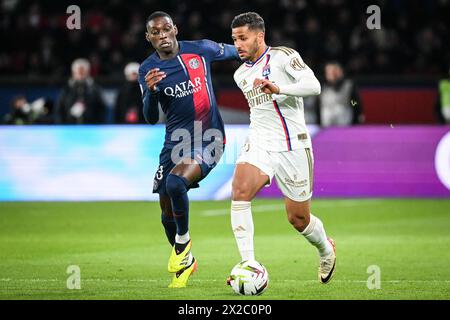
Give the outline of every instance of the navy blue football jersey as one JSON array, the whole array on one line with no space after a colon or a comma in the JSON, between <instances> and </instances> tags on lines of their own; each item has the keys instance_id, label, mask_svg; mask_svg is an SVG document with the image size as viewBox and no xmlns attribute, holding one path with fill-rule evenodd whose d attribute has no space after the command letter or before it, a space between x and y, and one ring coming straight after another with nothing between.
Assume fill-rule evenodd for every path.
<instances>
[{"instance_id":1,"label":"navy blue football jersey","mask_svg":"<svg viewBox=\"0 0 450 320\"><path fill-rule=\"evenodd\" d=\"M211 63L216 61L231 60L236 60L240 61L239 56L234 46L226 44L221 44L208 40L201 40L197 41L178 41L179 47L179 52L176 57L166 60L161 60L156 52L149 56L141 65L139 71L139 81L143 95L144 103L144 114L148 112L148 108L157 108L158 101L167 118L164 148L172 148L179 141L172 141L171 136L176 129L185 129L194 137L194 123L201 124L202 133L209 129L217 129L221 131L225 143L225 137L223 121L220 115L212 86L211 73ZM145 75L153 68L157 68L166 73L166 77L158 84L156 93L151 93L145 82ZM147 101L147 111L145 106Z\"/></svg>"}]
</instances>

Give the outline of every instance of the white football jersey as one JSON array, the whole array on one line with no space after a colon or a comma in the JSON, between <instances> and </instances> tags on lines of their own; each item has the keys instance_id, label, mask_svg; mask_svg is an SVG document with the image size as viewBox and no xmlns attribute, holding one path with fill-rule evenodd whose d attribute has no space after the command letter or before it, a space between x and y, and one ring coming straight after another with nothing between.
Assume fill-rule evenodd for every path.
<instances>
[{"instance_id":1,"label":"white football jersey","mask_svg":"<svg viewBox=\"0 0 450 320\"><path fill-rule=\"evenodd\" d=\"M256 143L268 151L283 151L301 148L311 148L311 139L305 122L303 102L303 97L279 94L264 94L260 88L253 88L254 79L268 79L279 86L297 83L302 76L314 76L313 71L304 63L298 52L286 47L268 47L262 56L256 62L245 62L234 72L234 79L237 85L242 91L248 102L250 109L250 126L249 143Z\"/></svg>"}]
</instances>

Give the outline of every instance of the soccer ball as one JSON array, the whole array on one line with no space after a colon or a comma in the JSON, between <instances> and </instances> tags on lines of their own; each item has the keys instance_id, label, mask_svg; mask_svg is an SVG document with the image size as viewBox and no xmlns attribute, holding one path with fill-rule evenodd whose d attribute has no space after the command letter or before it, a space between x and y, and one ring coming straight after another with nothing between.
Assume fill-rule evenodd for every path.
<instances>
[{"instance_id":1,"label":"soccer ball","mask_svg":"<svg viewBox=\"0 0 450 320\"><path fill-rule=\"evenodd\" d=\"M244 260L236 265L232 270L229 279L229 283L234 291L236 293L242 295L260 295L267 289L269 281L269 277L268 273L266 269L263 265L256 261Z\"/></svg>"}]
</instances>

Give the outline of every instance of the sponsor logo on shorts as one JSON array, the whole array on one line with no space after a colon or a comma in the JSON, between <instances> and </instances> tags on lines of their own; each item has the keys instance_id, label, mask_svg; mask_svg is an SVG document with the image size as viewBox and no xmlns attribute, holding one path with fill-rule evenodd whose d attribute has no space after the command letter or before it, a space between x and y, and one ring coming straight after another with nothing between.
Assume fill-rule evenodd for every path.
<instances>
[{"instance_id":1,"label":"sponsor logo on shorts","mask_svg":"<svg viewBox=\"0 0 450 320\"><path fill-rule=\"evenodd\" d=\"M296 188L304 187L308 186L308 180L306 179L298 181L299 180L294 180L289 178L285 178L285 184Z\"/></svg>"}]
</instances>

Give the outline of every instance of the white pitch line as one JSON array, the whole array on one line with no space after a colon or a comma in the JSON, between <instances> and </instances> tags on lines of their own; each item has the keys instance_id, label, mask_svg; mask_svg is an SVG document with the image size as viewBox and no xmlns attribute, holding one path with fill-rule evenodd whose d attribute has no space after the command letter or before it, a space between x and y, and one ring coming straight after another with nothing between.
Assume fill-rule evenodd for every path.
<instances>
[{"instance_id":1,"label":"white pitch line","mask_svg":"<svg viewBox=\"0 0 450 320\"><path fill-rule=\"evenodd\" d=\"M367 205L371 206L377 204L383 200L377 199L340 199L342 200L338 200L328 201L324 200L316 201L312 200L312 206L315 207L352 207L367 206Z\"/></svg>"},{"instance_id":2,"label":"white pitch line","mask_svg":"<svg viewBox=\"0 0 450 320\"><path fill-rule=\"evenodd\" d=\"M367 199L347 200L343 200L338 200L330 202L326 201L322 201L312 202L313 208L317 208L342 207L350 207L371 206L377 204L382 200L376 199ZM285 207L281 199L279 204L275 204L255 206L252 207L252 212L259 212L276 211L276 210L284 212L285 211ZM230 207L225 209L217 209L205 210L201 212L203 216L217 216L226 215L230 214Z\"/></svg>"},{"instance_id":3,"label":"white pitch line","mask_svg":"<svg viewBox=\"0 0 450 320\"><path fill-rule=\"evenodd\" d=\"M257 206L252 207L252 212L264 212L278 210L284 210L284 205L280 204L273 204L269 205L265 205ZM205 216L215 216L226 215L230 214L230 208L226 208L228 209L215 209L202 211L202 215Z\"/></svg>"}]
</instances>

